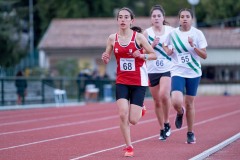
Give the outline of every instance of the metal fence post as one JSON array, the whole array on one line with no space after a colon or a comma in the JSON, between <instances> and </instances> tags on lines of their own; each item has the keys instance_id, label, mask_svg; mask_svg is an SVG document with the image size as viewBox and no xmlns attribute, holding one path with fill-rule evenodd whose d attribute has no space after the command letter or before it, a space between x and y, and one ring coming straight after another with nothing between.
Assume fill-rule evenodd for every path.
<instances>
[{"instance_id":1,"label":"metal fence post","mask_svg":"<svg viewBox=\"0 0 240 160\"><path fill-rule=\"evenodd\" d=\"M45 96L44 83L44 79L41 79L41 87L42 93L41 91L42 99L42 104L46 103L45 102Z\"/></svg>"},{"instance_id":2,"label":"metal fence post","mask_svg":"<svg viewBox=\"0 0 240 160\"><path fill-rule=\"evenodd\" d=\"M3 107L4 103L4 81L5 80L1 79L1 104Z\"/></svg>"}]
</instances>

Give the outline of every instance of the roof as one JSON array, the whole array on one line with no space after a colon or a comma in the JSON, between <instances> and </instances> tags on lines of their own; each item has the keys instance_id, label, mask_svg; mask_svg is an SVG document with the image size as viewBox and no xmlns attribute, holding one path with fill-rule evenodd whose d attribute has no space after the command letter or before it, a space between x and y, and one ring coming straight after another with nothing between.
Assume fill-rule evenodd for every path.
<instances>
[{"instance_id":1,"label":"roof","mask_svg":"<svg viewBox=\"0 0 240 160\"><path fill-rule=\"evenodd\" d=\"M94 19L54 19L49 26L44 36L40 42L38 48L76 48L97 47L105 47L108 36L113 33L117 32L117 23L116 19L112 18L96 18ZM134 26L138 26L145 29L151 25L150 20L147 16L147 18L139 18L135 19ZM176 18L169 17L167 20L171 25L175 25L178 23Z\"/></svg>"},{"instance_id":2,"label":"roof","mask_svg":"<svg viewBox=\"0 0 240 160\"><path fill-rule=\"evenodd\" d=\"M208 44L209 47L214 48L240 48L240 28L203 28L202 27L201 32L202 30L207 40Z\"/></svg>"},{"instance_id":3,"label":"roof","mask_svg":"<svg viewBox=\"0 0 240 160\"><path fill-rule=\"evenodd\" d=\"M105 47L108 36L113 33L117 32L117 26L116 19L112 18L94 18L92 19L54 19L50 24L47 30L39 44L38 48L41 49L52 48L50 49L57 48L75 48L73 49L82 48L96 48L101 47L101 48ZM201 29L206 37L209 47L214 48L240 48L240 28L201 28ZM141 17L135 19L134 25L139 26L143 29L149 28L150 24L150 17ZM178 24L178 18L174 17L166 17L166 19L170 25L176 27Z\"/></svg>"}]
</instances>

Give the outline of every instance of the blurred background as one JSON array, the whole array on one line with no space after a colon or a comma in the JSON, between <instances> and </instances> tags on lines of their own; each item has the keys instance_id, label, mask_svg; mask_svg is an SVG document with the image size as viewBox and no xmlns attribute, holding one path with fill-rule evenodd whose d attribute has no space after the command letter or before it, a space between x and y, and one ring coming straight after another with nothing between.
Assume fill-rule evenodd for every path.
<instances>
[{"instance_id":1,"label":"blurred background","mask_svg":"<svg viewBox=\"0 0 240 160\"><path fill-rule=\"evenodd\" d=\"M12 105L17 105L17 93L16 80L26 80L27 84L26 89L26 95L23 104L32 104L55 103L60 101L57 96L61 95L60 102L110 101L114 100L115 69L116 67L115 60L113 57L108 65L104 65L101 60L101 54L105 49L107 37L118 30L115 16L118 10L125 6L131 8L134 12L136 16L135 25L145 29L151 25L149 12L152 6L156 4L162 5L166 13L166 19L172 27L178 27L178 11L182 8L190 8L194 11L195 19L194 25L203 31L209 45L207 49L208 56L207 60L202 61L202 68L203 72L201 84L198 93L200 95L240 95L240 1L232 0L140 0L40 0L0 0L0 92L1 106ZM22 78L15 76L20 70L23 74ZM146 97L150 96L148 91Z\"/></svg>"}]
</instances>

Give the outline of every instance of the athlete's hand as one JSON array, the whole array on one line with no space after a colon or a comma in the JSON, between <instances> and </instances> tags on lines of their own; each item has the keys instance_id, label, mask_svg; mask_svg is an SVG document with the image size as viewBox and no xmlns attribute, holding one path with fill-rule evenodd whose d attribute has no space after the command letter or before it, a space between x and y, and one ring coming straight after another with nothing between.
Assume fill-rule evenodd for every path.
<instances>
[{"instance_id":1,"label":"athlete's hand","mask_svg":"<svg viewBox=\"0 0 240 160\"><path fill-rule=\"evenodd\" d=\"M137 50L133 52L132 55L135 59L136 58L140 57L141 53L139 50Z\"/></svg>"},{"instance_id":2,"label":"athlete's hand","mask_svg":"<svg viewBox=\"0 0 240 160\"><path fill-rule=\"evenodd\" d=\"M173 54L174 50L173 46L172 45L168 45L169 53L172 54Z\"/></svg>"},{"instance_id":3,"label":"athlete's hand","mask_svg":"<svg viewBox=\"0 0 240 160\"><path fill-rule=\"evenodd\" d=\"M169 54L169 56L173 54L174 50L173 46L171 45L169 45L165 43L163 43L162 46L164 50L167 54L168 56Z\"/></svg>"},{"instance_id":4,"label":"athlete's hand","mask_svg":"<svg viewBox=\"0 0 240 160\"><path fill-rule=\"evenodd\" d=\"M160 37L155 36L155 37L152 44L151 44L153 48L157 45L158 45L160 41Z\"/></svg>"},{"instance_id":5,"label":"athlete's hand","mask_svg":"<svg viewBox=\"0 0 240 160\"><path fill-rule=\"evenodd\" d=\"M188 37L188 41L191 47L193 47L194 46L193 39L190 37Z\"/></svg>"},{"instance_id":6,"label":"athlete's hand","mask_svg":"<svg viewBox=\"0 0 240 160\"><path fill-rule=\"evenodd\" d=\"M103 52L102 57L103 62L106 64L109 62L110 58L109 54L105 52Z\"/></svg>"}]
</instances>

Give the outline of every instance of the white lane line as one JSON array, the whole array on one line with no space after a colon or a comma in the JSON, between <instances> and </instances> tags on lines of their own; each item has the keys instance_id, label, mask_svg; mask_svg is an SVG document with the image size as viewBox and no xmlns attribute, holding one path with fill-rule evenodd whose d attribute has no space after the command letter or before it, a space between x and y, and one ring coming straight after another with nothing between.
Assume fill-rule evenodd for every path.
<instances>
[{"instance_id":1,"label":"white lane line","mask_svg":"<svg viewBox=\"0 0 240 160\"><path fill-rule=\"evenodd\" d=\"M31 145L43 143L53 141L65 139L79 136L90 134L99 133L97 132L102 132L115 129L119 128L119 126L114 126L116 127L113 127L102 129L92 131L76 134L66 136L60 137L49 139L38 141L24 144L13 146L4 148L0 148L0 151L12 149L26 146L30 146Z\"/></svg>"},{"instance_id":2,"label":"white lane line","mask_svg":"<svg viewBox=\"0 0 240 160\"><path fill-rule=\"evenodd\" d=\"M4 106L2 106L0 107L0 111L3 110L14 110L18 109L20 110L27 109L42 108L51 108L56 107L54 108L63 107L74 107L83 106L87 103L81 102L74 102L70 103L66 103L59 105L61 106L56 106L56 103L40 104L31 104L27 105L29 104L23 106L21 105Z\"/></svg>"},{"instance_id":3,"label":"white lane line","mask_svg":"<svg viewBox=\"0 0 240 160\"><path fill-rule=\"evenodd\" d=\"M226 140L211 148L207 150L206 150L198 155L194 157L193 157L190 159L188 160L201 160L206 158L216 152L223 148L232 143L240 138L240 133L237 134Z\"/></svg>"},{"instance_id":4,"label":"white lane line","mask_svg":"<svg viewBox=\"0 0 240 160\"><path fill-rule=\"evenodd\" d=\"M66 123L56 125L52 125L44 127L35 128L23 130L8 132L0 133L0 137L2 135L6 135L19 133L28 132L42 130L47 129L51 129L60 127L64 127L69 126L82 124L94 122L98 122L100 121L107 120L111 119L118 118L118 116L109 116L107 117L94 119L83 121L78 122Z\"/></svg>"},{"instance_id":5,"label":"white lane line","mask_svg":"<svg viewBox=\"0 0 240 160\"><path fill-rule=\"evenodd\" d=\"M119 129L119 126L115 126L111 127L102 129L100 129L92 131L85 132L71 135L65 136L49 139L39 141L28 143L23 144L19 145L12 146L10 147L0 148L0 151L5 150L16 148L32 145L37 144L53 141L64 139L80 136L83 136L84 135L97 133L111 130L115 129ZM140 123L138 124L142 124L150 122L156 121L156 117L155 119L146 120L146 121Z\"/></svg>"},{"instance_id":6,"label":"white lane line","mask_svg":"<svg viewBox=\"0 0 240 160\"><path fill-rule=\"evenodd\" d=\"M79 115L87 115L92 114L103 113L110 112L108 111L97 111L99 112L86 113L76 114L64 115L53 117L42 118L29 120L17 120L13 122L0 123L0 126L12 125L25 123L29 123L33 122L42 121L56 119L67 118L69 115L69 117L74 116L72 117ZM203 105L210 105L208 101L207 103L203 103ZM22 114L18 116L24 117L26 115L22 115ZM36 113L30 113L27 115L32 114L34 115ZM16 115L14 115L14 120L16 117ZM2 118L1 116L0 119Z\"/></svg>"},{"instance_id":7,"label":"white lane line","mask_svg":"<svg viewBox=\"0 0 240 160\"><path fill-rule=\"evenodd\" d=\"M232 112L231 112L223 115L208 119L208 120L203 121L195 123L195 126L201 125L209 122L223 118L234 115L235 114L236 114L240 113L240 110ZM115 147L102 150L101 150L87 154L74 158L70 159L71 160L76 160L84 158L90 156L100 153L105 152L110 150L114 150L114 149L122 147L124 145L119 145L121 146L117 146ZM153 136L152 136L142 139L135 141L132 143L137 143L153 138L160 136L158 134ZM180 129L176 129L172 131L175 132L176 132L184 129L188 127L185 127L187 126L183 127Z\"/></svg>"},{"instance_id":8,"label":"white lane line","mask_svg":"<svg viewBox=\"0 0 240 160\"><path fill-rule=\"evenodd\" d=\"M20 133L35 131L40 130L55 128L60 127L64 127L66 126L79 124L79 122L71 122L73 123L68 123L56 125L47 126L43 127L37 128L28 129L15 131L3 132L1 133L0 131L0 136L3 135L11 134ZM100 113L104 113L108 111L102 111L104 112L99 112L87 113L85 114L89 115ZM56 118L57 119L66 118L65 116L63 117L64 116L60 116L56 117L50 117L54 119ZM205 110L209 110L209 108L206 108L202 109L202 108L198 110L198 112L205 111ZM218 110L221 105L220 105L216 107L212 107L211 109L218 108ZM175 112L173 115L172 113L169 117L175 116ZM83 123L94 122L96 121L94 121L90 121L86 122ZM73 116L73 117L76 115L68 115L69 117ZM44 118L44 120L48 120L47 118ZM149 112L153 112L152 109L151 111L147 111ZM25 122L21 121L24 123L28 123L24 121ZM37 120L33 120L33 121L37 121ZM83 115L84 115L84 114L80 114ZM79 115L78 113L77 115ZM48 119L50 120L52 119ZM39 121L39 118L38 120ZM80 123L81 125L81 122Z\"/></svg>"},{"instance_id":9,"label":"white lane line","mask_svg":"<svg viewBox=\"0 0 240 160\"><path fill-rule=\"evenodd\" d=\"M58 116L43 118L36 119L30 120L17 121L13 122L1 123L0 126L14 125L19 124L29 123L43 121L52 120L66 118L73 117L77 117L85 115L92 115L102 113L106 113L110 111L98 111L100 112L87 113L83 113L68 115Z\"/></svg>"},{"instance_id":10,"label":"white lane line","mask_svg":"<svg viewBox=\"0 0 240 160\"><path fill-rule=\"evenodd\" d=\"M82 133L65 136L49 139L39 141L18 145L2 148L0 148L0 151L6 150L28 146L36 144L44 143L52 141L60 140L75 137L90 134L94 134L96 133L103 132L116 129L119 129L119 126L113 126L115 127L110 127L108 128L91 131ZM229 113L219 116L209 119L206 121L204 121L196 123L196 125L204 124L205 123L222 118L239 113L240 111L235 111L230 113ZM104 152L108 150L113 150L113 149L121 147L122 145L116 147L103 150L102 150L85 155L78 157L77 158L77 159L81 159L81 157L83 158L87 156L93 155L99 153ZM151 138L159 136L160 135L154 135L134 142L132 143L136 143L144 141ZM176 130L178 131L186 128L186 126L180 129ZM148 121L154 121L157 119L152 119ZM143 122L141 123L146 123L148 120ZM176 131L175 129L173 132Z\"/></svg>"}]
</instances>

